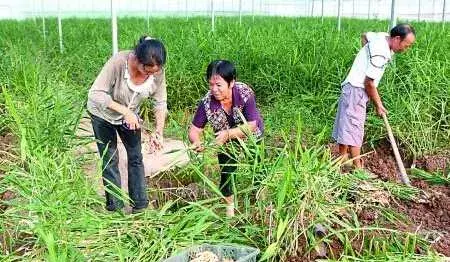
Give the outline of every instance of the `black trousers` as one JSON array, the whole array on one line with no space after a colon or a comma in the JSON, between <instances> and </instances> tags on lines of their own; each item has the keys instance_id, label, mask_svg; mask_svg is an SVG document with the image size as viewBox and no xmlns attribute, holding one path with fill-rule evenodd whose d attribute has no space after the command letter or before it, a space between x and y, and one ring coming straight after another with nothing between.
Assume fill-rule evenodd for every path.
<instances>
[{"instance_id":1,"label":"black trousers","mask_svg":"<svg viewBox=\"0 0 450 262\"><path fill-rule=\"evenodd\" d=\"M225 153L219 153L218 155L218 159L220 170L221 177L220 182L220 187L219 187L222 194L226 197L233 195L232 183L234 179L234 172L236 171L237 167L237 163L234 155L233 154Z\"/></svg>"},{"instance_id":2,"label":"black trousers","mask_svg":"<svg viewBox=\"0 0 450 262\"><path fill-rule=\"evenodd\" d=\"M237 169L237 154L242 148L240 144L237 140L233 140L224 145L224 151L219 153L218 154L218 159L220 170L221 179L220 180L220 184L219 188L222 194L226 197L233 195L233 183L235 179L234 174ZM260 140L254 145L247 145L253 148L260 145ZM260 160L258 156L258 163Z\"/></svg>"},{"instance_id":3,"label":"black trousers","mask_svg":"<svg viewBox=\"0 0 450 262\"><path fill-rule=\"evenodd\" d=\"M128 187L129 195L132 201L132 205L134 209L139 209L147 207L149 202L146 190L145 178L143 161L141 149L141 130L131 130L127 129L122 125L114 125L99 117L91 115L92 126L97 143L98 150L102 159L102 170L103 183L105 187L106 201L106 209L112 211L122 208L124 205L123 201L117 197L118 190L121 186L121 180L118 166L117 135L118 133L126 149L128 161Z\"/></svg>"}]
</instances>

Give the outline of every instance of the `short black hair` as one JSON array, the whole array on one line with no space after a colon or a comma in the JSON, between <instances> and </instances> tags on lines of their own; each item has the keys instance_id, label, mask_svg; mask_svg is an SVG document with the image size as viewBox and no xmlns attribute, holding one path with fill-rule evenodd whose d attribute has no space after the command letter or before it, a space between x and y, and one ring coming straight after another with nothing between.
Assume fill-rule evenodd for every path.
<instances>
[{"instance_id":1,"label":"short black hair","mask_svg":"<svg viewBox=\"0 0 450 262\"><path fill-rule=\"evenodd\" d=\"M390 30L390 36L393 37L400 36L400 39L403 40L405 39L407 35L411 33L415 36L416 34L415 30L411 25L407 24L398 24Z\"/></svg>"},{"instance_id":2,"label":"short black hair","mask_svg":"<svg viewBox=\"0 0 450 262\"><path fill-rule=\"evenodd\" d=\"M236 69L233 63L227 60L214 60L208 65L206 73L206 80L208 81L210 80L212 76L217 75L221 76L229 85L233 80L236 80Z\"/></svg>"},{"instance_id":3,"label":"short black hair","mask_svg":"<svg viewBox=\"0 0 450 262\"><path fill-rule=\"evenodd\" d=\"M163 43L160 40L152 38L148 36L142 36L139 40L134 49L134 52L139 62L144 65L149 66L163 66L166 62L166 50Z\"/></svg>"}]
</instances>

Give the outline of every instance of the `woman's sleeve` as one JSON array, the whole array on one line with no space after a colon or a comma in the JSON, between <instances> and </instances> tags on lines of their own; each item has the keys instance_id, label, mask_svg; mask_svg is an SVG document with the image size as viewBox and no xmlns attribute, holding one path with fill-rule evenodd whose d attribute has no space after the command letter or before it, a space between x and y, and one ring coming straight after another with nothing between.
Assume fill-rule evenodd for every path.
<instances>
[{"instance_id":1,"label":"woman's sleeve","mask_svg":"<svg viewBox=\"0 0 450 262\"><path fill-rule=\"evenodd\" d=\"M257 109L255 97L254 92L248 99L246 103L244 105L243 112L244 118L245 116L246 121L250 122L251 121L257 121L259 117L258 109Z\"/></svg>"},{"instance_id":2,"label":"woman's sleeve","mask_svg":"<svg viewBox=\"0 0 450 262\"><path fill-rule=\"evenodd\" d=\"M192 124L198 128L202 129L205 127L207 123L207 119L206 112L205 110L203 101L200 101L200 102L198 105L196 112L192 121Z\"/></svg>"},{"instance_id":3,"label":"woman's sleeve","mask_svg":"<svg viewBox=\"0 0 450 262\"><path fill-rule=\"evenodd\" d=\"M109 59L100 72L91 87L88 94L88 99L96 105L102 110L106 109L110 103L112 99L111 92L112 94L112 87L115 83L116 72L115 67L115 58L114 56Z\"/></svg>"}]
</instances>

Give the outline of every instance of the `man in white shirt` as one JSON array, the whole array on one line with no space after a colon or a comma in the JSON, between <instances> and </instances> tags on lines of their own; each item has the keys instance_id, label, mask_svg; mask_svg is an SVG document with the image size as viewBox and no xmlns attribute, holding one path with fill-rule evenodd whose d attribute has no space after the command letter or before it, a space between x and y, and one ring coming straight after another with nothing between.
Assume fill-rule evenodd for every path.
<instances>
[{"instance_id":1,"label":"man in white shirt","mask_svg":"<svg viewBox=\"0 0 450 262\"><path fill-rule=\"evenodd\" d=\"M355 168L362 168L362 163L360 157L361 148L364 134L364 125L366 118L366 110L368 101L372 99L377 113L380 117L387 112L378 93L377 87L384 73L385 68L391 60L394 53L399 53L408 49L415 42L415 30L411 25L405 24L400 24L391 29L390 34L369 32L362 35L362 41L363 47L358 53L355 59L348 75L342 84L342 92L340 98L332 135L339 146L339 152L344 162L348 157L349 150Z\"/></svg>"}]
</instances>

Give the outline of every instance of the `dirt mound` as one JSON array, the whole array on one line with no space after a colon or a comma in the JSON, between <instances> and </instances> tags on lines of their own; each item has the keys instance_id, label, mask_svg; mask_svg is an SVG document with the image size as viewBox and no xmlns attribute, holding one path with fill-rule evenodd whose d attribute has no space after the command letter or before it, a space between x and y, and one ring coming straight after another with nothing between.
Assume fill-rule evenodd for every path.
<instances>
[{"instance_id":1,"label":"dirt mound","mask_svg":"<svg viewBox=\"0 0 450 262\"><path fill-rule=\"evenodd\" d=\"M422 235L423 235L433 243L433 247L439 252L447 256L450 256L450 187L446 186L435 186L429 185L425 191L428 196L428 201L425 203L419 203L411 201L407 202L398 202L396 209L406 215L410 221L410 225ZM420 180L420 184L426 183Z\"/></svg>"},{"instance_id":2,"label":"dirt mound","mask_svg":"<svg viewBox=\"0 0 450 262\"><path fill-rule=\"evenodd\" d=\"M429 172L443 171L447 171L450 167L450 152L447 154L431 155L425 156L420 159L418 159L415 163L416 168L424 169L425 170Z\"/></svg>"},{"instance_id":3,"label":"dirt mound","mask_svg":"<svg viewBox=\"0 0 450 262\"><path fill-rule=\"evenodd\" d=\"M374 174L384 181L401 182L398 173L398 169L394 154L389 141L384 139L378 143L377 148L363 147L362 151L363 157L362 157L364 168L368 171ZM429 172L438 172L442 171L447 172L450 167L450 152L433 155L426 155L414 161L411 156L409 156L404 148L400 147L399 149L405 168L413 167L425 170ZM333 157L338 157L339 155L337 144L329 144L328 146Z\"/></svg>"},{"instance_id":4,"label":"dirt mound","mask_svg":"<svg viewBox=\"0 0 450 262\"><path fill-rule=\"evenodd\" d=\"M432 185L423 180L413 180L411 181L413 186L422 190L427 197L425 201L420 202L414 201L391 201L391 206L398 212L404 215L407 220L406 224L385 225L388 227L392 227L402 231L417 232L431 243L433 248L438 252L446 256L450 256L450 185ZM378 176L381 180L399 183L401 182L397 174L398 170L394 155L388 140L382 140L375 149L371 148L363 148L363 154L367 153L362 159L366 170ZM450 154L427 155L414 161L408 157L404 150L400 149L400 153L403 158L405 168L412 167L423 169L429 172L448 172L450 165ZM379 215L376 210L361 210L358 214L359 221L365 224L370 224L375 223ZM334 144L329 144L330 150L334 157L338 157L338 147Z\"/></svg>"}]
</instances>

